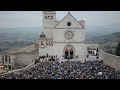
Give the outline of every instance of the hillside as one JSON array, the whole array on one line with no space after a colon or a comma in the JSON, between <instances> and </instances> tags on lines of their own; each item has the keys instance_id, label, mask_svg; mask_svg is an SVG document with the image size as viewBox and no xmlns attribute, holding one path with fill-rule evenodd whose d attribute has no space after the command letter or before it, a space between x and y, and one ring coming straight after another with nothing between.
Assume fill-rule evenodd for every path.
<instances>
[{"instance_id":1,"label":"hillside","mask_svg":"<svg viewBox=\"0 0 120 90\"><path fill-rule=\"evenodd\" d=\"M40 27L24 27L20 28L0 28L0 39L1 43L3 41L12 41L10 42L15 41L33 41L37 39L38 39L39 34L41 29Z\"/></svg>"},{"instance_id":2,"label":"hillside","mask_svg":"<svg viewBox=\"0 0 120 90\"><path fill-rule=\"evenodd\" d=\"M7 50L16 48L20 48L34 44L39 38L40 33L41 29L40 27L24 27L20 28L0 28L0 52L5 51Z\"/></svg>"},{"instance_id":3,"label":"hillside","mask_svg":"<svg viewBox=\"0 0 120 90\"><path fill-rule=\"evenodd\" d=\"M112 33L107 35L99 36L95 36L87 38L86 41L92 43L99 43L101 48L105 50L106 52L114 54L115 53L116 45L117 47L119 40L120 42L120 32L114 32L116 33Z\"/></svg>"},{"instance_id":4,"label":"hillside","mask_svg":"<svg viewBox=\"0 0 120 90\"><path fill-rule=\"evenodd\" d=\"M100 43L113 42L118 42L120 39L120 32L116 32L111 34L99 36L94 36L90 38L87 39L87 41L94 41L96 43Z\"/></svg>"},{"instance_id":5,"label":"hillside","mask_svg":"<svg viewBox=\"0 0 120 90\"><path fill-rule=\"evenodd\" d=\"M86 26L86 38L88 39L94 37L92 38L106 35L109 35L116 32L120 32L120 24L118 23L114 23L116 24L112 24L105 26L94 26L96 25L90 26Z\"/></svg>"}]
</instances>

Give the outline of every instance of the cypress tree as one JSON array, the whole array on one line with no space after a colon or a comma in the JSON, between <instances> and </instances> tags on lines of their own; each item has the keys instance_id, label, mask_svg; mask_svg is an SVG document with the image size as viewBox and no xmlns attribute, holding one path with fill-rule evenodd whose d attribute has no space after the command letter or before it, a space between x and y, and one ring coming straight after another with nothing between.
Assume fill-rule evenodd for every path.
<instances>
[{"instance_id":1,"label":"cypress tree","mask_svg":"<svg viewBox=\"0 0 120 90\"><path fill-rule=\"evenodd\" d=\"M118 45L119 46L117 46L115 54L118 56L120 56L120 41Z\"/></svg>"}]
</instances>

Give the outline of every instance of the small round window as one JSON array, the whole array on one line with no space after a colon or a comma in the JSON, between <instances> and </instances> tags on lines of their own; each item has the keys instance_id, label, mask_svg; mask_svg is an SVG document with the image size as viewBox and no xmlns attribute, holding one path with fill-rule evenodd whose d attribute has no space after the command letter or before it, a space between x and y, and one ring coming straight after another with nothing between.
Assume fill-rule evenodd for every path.
<instances>
[{"instance_id":1,"label":"small round window","mask_svg":"<svg viewBox=\"0 0 120 90\"><path fill-rule=\"evenodd\" d=\"M68 22L67 25L70 26L71 26L71 22Z\"/></svg>"}]
</instances>

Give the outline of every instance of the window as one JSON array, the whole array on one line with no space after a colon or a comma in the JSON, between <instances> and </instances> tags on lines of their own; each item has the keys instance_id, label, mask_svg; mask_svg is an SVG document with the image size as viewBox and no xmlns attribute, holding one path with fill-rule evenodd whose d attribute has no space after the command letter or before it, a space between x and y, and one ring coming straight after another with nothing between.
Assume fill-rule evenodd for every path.
<instances>
[{"instance_id":1,"label":"window","mask_svg":"<svg viewBox=\"0 0 120 90\"><path fill-rule=\"evenodd\" d=\"M53 16L45 16L45 19L53 19Z\"/></svg>"},{"instance_id":2,"label":"window","mask_svg":"<svg viewBox=\"0 0 120 90\"><path fill-rule=\"evenodd\" d=\"M41 41L41 45L44 45L43 42L44 41Z\"/></svg>"},{"instance_id":3,"label":"window","mask_svg":"<svg viewBox=\"0 0 120 90\"><path fill-rule=\"evenodd\" d=\"M2 61L4 64L4 55L2 55Z\"/></svg>"},{"instance_id":4,"label":"window","mask_svg":"<svg viewBox=\"0 0 120 90\"><path fill-rule=\"evenodd\" d=\"M7 62L7 55L5 55L5 62Z\"/></svg>"},{"instance_id":5,"label":"window","mask_svg":"<svg viewBox=\"0 0 120 90\"><path fill-rule=\"evenodd\" d=\"M53 16L51 16L51 19L53 19Z\"/></svg>"},{"instance_id":6,"label":"window","mask_svg":"<svg viewBox=\"0 0 120 90\"><path fill-rule=\"evenodd\" d=\"M45 19L47 19L47 16L45 16Z\"/></svg>"},{"instance_id":7,"label":"window","mask_svg":"<svg viewBox=\"0 0 120 90\"><path fill-rule=\"evenodd\" d=\"M71 22L68 22L67 25L70 26L71 26Z\"/></svg>"},{"instance_id":8,"label":"window","mask_svg":"<svg viewBox=\"0 0 120 90\"><path fill-rule=\"evenodd\" d=\"M48 16L48 19L51 19L51 16Z\"/></svg>"},{"instance_id":9,"label":"window","mask_svg":"<svg viewBox=\"0 0 120 90\"><path fill-rule=\"evenodd\" d=\"M10 56L9 57L9 63L11 63Z\"/></svg>"}]
</instances>

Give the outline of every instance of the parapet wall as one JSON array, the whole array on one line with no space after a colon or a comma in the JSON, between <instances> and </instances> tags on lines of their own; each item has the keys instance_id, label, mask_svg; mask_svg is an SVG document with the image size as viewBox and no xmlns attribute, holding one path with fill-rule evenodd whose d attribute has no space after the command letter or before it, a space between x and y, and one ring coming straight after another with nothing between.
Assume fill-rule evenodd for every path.
<instances>
[{"instance_id":1,"label":"parapet wall","mask_svg":"<svg viewBox=\"0 0 120 90\"><path fill-rule=\"evenodd\" d=\"M11 73L16 73L22 71L28 70L28 69L33 67L34 66L36 65L34 64L35 62L34 60L32 63L25 67L20 69L12 70L12 71L1 74L0 75L3 75Z\"/></svg>"},{"instance_id":2,"label":"parapet wall","mask_svg":"<svg viewBox=\"0 0 120 90\"><path fill-rule=\"evenodd\" d=\"M120 57L118 56L112 55L107 53L100 49L99 53L100 57L100 60L101 58L104 62L106 64L116 69L116 70L120 70Z\"/></svg>"}]
</instances>

